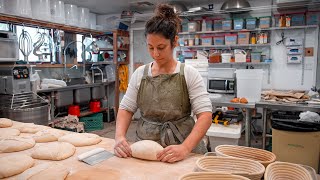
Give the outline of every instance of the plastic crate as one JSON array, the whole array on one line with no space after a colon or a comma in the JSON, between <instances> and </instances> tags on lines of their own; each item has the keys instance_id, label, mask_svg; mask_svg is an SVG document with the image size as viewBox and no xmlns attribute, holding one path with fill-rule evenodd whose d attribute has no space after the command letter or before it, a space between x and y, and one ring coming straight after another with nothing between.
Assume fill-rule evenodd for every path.
<instances>
[{"instance_id":1,"label":"plastic crate","mask_svg":"<svg viewBox=\"0 0 320 180\"><path fill-rule=\"evenodd\" d=\"M222 30L222 20L220 19L215 19L214 21L213 19L214 26L213 24L214 28L214 31L218 31Z\"/></svg>"},{"instance_id":2,"label":"plastic crate","mask_svg":"<svg viewBox=\"0 0 320 180\"><path fill-rule=\"evenodd\" d=\"M265 16L267 17L260 17L259 20L259 27L262 28L270 28L271 21L271 17L269 16Z\"/></svg>"},{"instance_id":3,"label":"plastic crate","mask_svg":"<svg viewBox=\"0 0 320 180\"><path fill-rule=\"evenodd\" d=\"M319 25L320 23L320 11L309 11L308 13L307 11L306 17L307 25Z\"/></svg>"},{"instance_id":4,"label":"plastic crate","mask_svg":"<svg viewBox=\"0 0 320 180\"><path fill-rule=\"evenodd\" d=\"M244 29L244 19L240 18L238 19L234 19L233 21L233 25L235 30L240 30Z\"/></svg>"},{"instance_id":5,"label":"plastic crate","mask_svg":"<svg viewBox=\"0 0 320 180\"><path fill-rule=\"evenodd\" d=\"M294 26L301 26L305 25L305 14L303 13L295 13L297 14L292 14L291 17L291 25Z\"/></svg>"},{"instance_id":6,"label":"plastic crate","mask_svg":"<svg viewBox=\"0 0 320 180\"><path fill-rule=\"evenodd\" d=\"M246 29L255 29L257 26L257 19L255 18L247 18L246 21Z\"/></svg>"},{"instance_id":7,"label":"plastic crate","mask_svg":"<svg viewBox=\"0 0 320 180\"><path fill-rule=\"evenodd\" d=\"M89 116L83 117L81 117L79 121L82 122L84 122L85 131L88 132L88 131L101 130L103 129L103 114L101 113L97 113Z\"/></svg>"}]
</instances>

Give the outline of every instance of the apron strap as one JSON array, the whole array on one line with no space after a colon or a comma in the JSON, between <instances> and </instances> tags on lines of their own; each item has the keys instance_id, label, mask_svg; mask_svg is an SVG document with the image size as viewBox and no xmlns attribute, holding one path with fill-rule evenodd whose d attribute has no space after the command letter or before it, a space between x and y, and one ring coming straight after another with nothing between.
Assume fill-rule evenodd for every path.
<instances>
[{"instance_id":1,"label":"apron strap","mask_svg":"<svg viewBox=\"0 0 320 180\"><path fill-rule=\"evenodd\" d=\"M149 67L151 63L147 63L149 64L146 64L144 70L142 79L146 79L146 78L148 75Z\"/></svg>"},{"instance_id":2,"label":"apron strap","mask_svg":"<svg viewBox=\"0 0 320 180\"><path fill-rule=\"evenodd\" d=\"M177 128L172 122L168 121L169 122L165 122L161 128L160 134L160 138L161 144L165 147L169 145L180 144L184 141L184 139L181 134ZM179 142L176 141L175 137L177 138Z\"/></svg>"},{"instance_id":3,"label":"apron strap","mask_svg":"<svg viewBox=\"0 0 320 180\"><path fill-rule=\"evenodd\" d=\"M184 71L185 63L181 63L180 66L180 75L184 76Z\"/></svg>"}]
</instances>

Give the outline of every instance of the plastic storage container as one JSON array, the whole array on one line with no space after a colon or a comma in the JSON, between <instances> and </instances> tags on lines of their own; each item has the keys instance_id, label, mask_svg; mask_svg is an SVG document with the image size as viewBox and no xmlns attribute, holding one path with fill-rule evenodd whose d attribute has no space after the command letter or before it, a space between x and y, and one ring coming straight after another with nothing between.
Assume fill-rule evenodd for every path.
<instances>
[{"instance_id":1,"label":"plastic storage container","mask_svg":"<svg viewBox=\"0 0 320 180\"><path fill-rule=\"evenodd\" d=\"M291 14L291 25L294 26L301 26L305 25L305 14L303 13L298 13L294 14Z\"/></svg>"},{"instance_id":2,"label":"plastic storage container","mask_svg":"<svg viewBox=\"0 0 320 180\"><path fill-rule=\"evenodd\" d=\"M222 30L232 30L232 20L230 19L225 19L227 20L223 20L222 23Z\"/></svg>"},{"instance_id":3,"label":"plastic storage container","mask_svg":"<svg viewBox=\"0 0 320 180\"><path fill-rule=\"evenodd\" d=\"M257 26L257 19L255 18L247 18L246 21L246 29L255 29Z\"/></svg>"},{"instance_id":4,"label":"plastic storage container","mask_svg":"<svg viewBox=\"0 0 320 180\"><path fill-rule=\"evenodd\" d=\"M74 26L77 26L78 24L78 17L79 19L78 12L78 7L76 5L70 4L65 4L65 18L66 24Z\"/></svg>"},{"instance_id":5,"label":"plastic storage container","mask_svg":"<svg viewBox=\"0 0 320 180\"><path fill-rule=\"evenodd\" d=\"M307 11L306 18L307 25L319 25L320 23L320 11L309 11L308 13Z\"/></svg>"},{"instance_id":6,"label":"plastic storage container","mask_svg":"<svg viewBox=\"0 0 320 180\"><path fill-rule=\"evenodd\" d=\"M235 34L225 34L225 45L236 45L237 43L237 35Z\"/></svg>"},{"instance_id":7,"label":"plastic storage container","mask_svg":"<svg viewBox=\"0 0 320 180\"><path fill-rule=\"evenodd\" d=\"M212 45L212 41L213 37L211 36L201 36L201 39L202 45Z\"/></svg>"},{"instance_id":8,"label":"plastic storage container","mask_svg":"<svg viewBox=\"0 0 320 180\"><path fill-rule=\"evenodd\" d=\"M83 117L82 116L79 120L80 122L84 122L85 131L87 132L90 131L99 130L103 129L103 114L101 113L97 113L89 116Z\"/></svg>"},{"instance_id":9,"label":"plastic storage container","mask_svg":"<svg viewBox=\"0 0 320 180\"><path fill-rule=\"evenodd\" d=\"M239 32L238 35L238 44L249 44L250 34L250 32Z\"/></svg>"},{"instance_id":10,"label":"plastic storage container","mask_svg":"<svg viewBox=\"0 0 320 180\"><path fill-rule=\"evenodd\" d=\"M233 26L235 30L240 30L244 29L244 19L240 18L238 19L234 19L233 22Z\"/></svg>"},{"instance_id":11,"label":"plastic storage container","mask_svg":"<svg viewBox=\"0 0 320 180\"><path fill-rule=\"evenodd\" d=\"M87 8L79 7L78 10L79 22L78 26L85 28L89 28L90 26L89 19L90 21L90 16L89 9Z\"/></svg>"},{"instance_id":12,"label":"plastic storage container","mask_svg":"<svg viewBox=\"0 0 320 180\"><path fill-rule=\"evenodd\" d=\"M260 63L261 61L261 52L251 52L251 62L256 63Z\"/></svg>"},{"instance_id":13,"label":"plastic storage container","mask_svg":"<svg viewBox=\"0 0 320 180\"><path fill-rule=\"evenodd\" d=\"M212 31L213 21L212 19L205 19L206 25L206 31Z\"/></svg>"},{"instance_id":14,"label":"plastic storage container","mask_svg":"<svg viewBox=\"0 0 320 180\"><path fill-rule=\"evenodd\" d=\"M51 0L50 3L51 15L51 19L52 21L57 23L64 24L65 22L65 11L64 6L65 6L63 1L57 0Z\"/></svg>"},{"instance_id":15,"label":"plastic storage container","mask_svg":"<svg viewBox=\"0 0 320 180\"><path fill-rule=\"evenodd\" d=\"M237 87L237 96L246 98L249 102L256 102L261 100L261 94L263 75L263 70L261 69L239 69L234 73L236 73Z\"/></svg>"},{"instance_id":16,"label":"plastic storage container","mask_svg":"<svg viewBox=\"0 0 320 180\"><path fill-rule=\"evenodd\" d=\"M262 28L270 28L271 21L271 17L269 16L265 16L267 17L260 17L259 20L259 27Z\"/></svg>"},{"instance_id":17,"label":"plastic storage container","mask_svg":"<svg viewBox=\"0 0 320 180\"><path fill-rule=\"evenodd\" d=\"M213 37L214 41L214 45L224 45L225 43L225 39L224 35L219 35L221 36L215 36Z\"/></svg>"},{"instance_id":18,"label":"plastic storage container","mask_svg":"<svg viewBox=\"0 0 320 180\"><path fill-rule=\"evenodd\" d=\"M214 21L213 19L214 27L214 31L218 31L222 30L222 20L220 19L215 19Z\"/></svg>"},{"instance_id":19,"label":"plastic storage container","mask_svg":"<svg viewBox=\"0 0 320 180\"><path fill-rule=\"evenodd\" d=\"M210 145L211 149L211 151L214 151L217 146L222 145L238 145L239 139L241 136L241 124L232 124L228 126L226 126L219 124L212 124L210 128L208 130L206 134L209 138Z\"/></svg>"},{"instance_id":20,"label":"plastic storage container","mask_svg":"<svg viewBox=\"0 0 320 180\"><path fill-rule=\"evenodd\" d=\"M49 21L51 20L50 5L50 1L48 0L32 0L32 14L33 18L41 20Z\"/></svg>"},{"instance_id":21,"label":"plastic storage container","mask_svg":"<svg viewBox=\"0 0 320 180\"><path fill-rule=\"evenodd\" d=\"M200 23L197 21L191 21L193 22L189 22L188 25L188 32L194 32L199 31L200 27Z\"/></svg>"}]
</instances>

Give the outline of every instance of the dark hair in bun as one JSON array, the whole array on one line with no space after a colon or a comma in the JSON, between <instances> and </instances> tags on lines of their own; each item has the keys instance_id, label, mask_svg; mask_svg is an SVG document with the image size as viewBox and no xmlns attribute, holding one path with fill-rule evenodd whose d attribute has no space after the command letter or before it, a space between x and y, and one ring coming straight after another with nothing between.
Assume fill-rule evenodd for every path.
<instances>
[{"instance_id":1,"label":"dark hair in bun","mask_svg":"<svg viewBox=\"0 0 320 180\"><path fill-rule=\"evenodd\" d=\"M178 15L174 12L174 8L171 6L167 4L159 4L156 9L155 11L155 15L149 20L147 22L145 26L145 37L149 34L160 34L164 36L165 38L170 39L172 46L173 44L176 36L180 30L181 20Z\"/></svg>"}]
</instances>

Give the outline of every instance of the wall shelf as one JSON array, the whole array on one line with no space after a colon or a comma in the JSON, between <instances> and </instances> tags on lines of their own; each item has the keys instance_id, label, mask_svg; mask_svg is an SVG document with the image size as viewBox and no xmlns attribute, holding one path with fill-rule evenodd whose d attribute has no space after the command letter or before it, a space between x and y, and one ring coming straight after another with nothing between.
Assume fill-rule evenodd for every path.
<instances>
[{"instance_id":1,"label":"wall shelf","mask_svg":"<svg viewBox=\"0 0 320 180\"><path fill-rule=\"evenodd\" d=\"M99 48L99 51L113 51L113 48ZM118 48L118 51L127 51L130 49L126 48Z\"/></svg>"},{"instance_id":2,"label":"wall shelf","mask_svg":"<svg viewBox=\"0 0 320 180\"><path fill-rule=\"evenodd\" d=\"M272 63L270 62L262 62L258 63L257 61L257 63L251 62L232 62L228 63L209 63L209 66L222 65L269 65Z\"/></svg>"},{"instance_id":3,"label":"wall shelf","mask_svg":"<svg viewBox=\"0 0 320 180\"><path fill-rule=\"evenodd\" d=\"M180 46L178 47L194 48L233 48L248 47L266 47L270 46L269 42L268 44L245 44L241 45L243 44L231 45L206 45L190 46Z\"/></svg>"},{"instance_id":4,"label":"wall shelf","mask_svg":"<svg viewBox=\"0 0 320 180\"><path fill-rule=\"evenodd\" d=\"M36 27L49 28L62 30L66 32L69 32L79 34L91 34L95 36L98 35L102 35L105 33L104 32L91 29L77 27L63 24L46 21L23 17L10 15L6 14L0 13L0 22L7 23L9 23L17 25L22 25Z\"/></svg>"}]
</instances>

